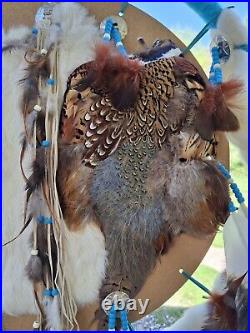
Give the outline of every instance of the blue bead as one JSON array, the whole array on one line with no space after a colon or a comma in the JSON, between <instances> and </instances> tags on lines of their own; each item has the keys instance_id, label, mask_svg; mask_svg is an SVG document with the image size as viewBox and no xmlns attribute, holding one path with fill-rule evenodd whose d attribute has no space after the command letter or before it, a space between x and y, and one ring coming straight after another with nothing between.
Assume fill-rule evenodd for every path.
<instances>
[{"instance_id":1,"label":"blue bead","mask_svg":"<svg viewBox=\"0 0 250 333\"><path fill-rule=\"evenodd\" d=\"M230 185L231 189L236 189L237 191L238 187L236 183L231 183Z\"/></svg>"},{"instance_id":2,"label":"blue bead","mask_svg":"<svg viewBox=\"0 0 250 333\"><path fill-rule=\"evenodd\" d=\"M245 200L243 196L242 198L238 198L239 205L240 204L241 204L245 202Z\"/></svg>"},{"instance_id":3,"label":"blue bead","mask_svg":"<svg viewBox=\"0 0 250 333\"><path fill-rule=\"evenodd\" d=\"M32 33L33 35L37 35L38 33L38 29L34 27L32 29Z\"/></svg>"},{"instance_id":4,"label":"blue bead","mask_svg":"<svg viewBox=\"0 0 250 333\"><path fill-rule=\"evenodd\" d=\"M44 289L43 292L43 296L52 296L51 291L51 289Z\"/></svg>"},{"instance_id":5,"label":"blue bead","mask_svg":"<svg viewBox=\"0 0 250 333\"><path fill-rule=\"evenodd\" d=\"M51 290L51 295L54 297L58 295L59 295L59 293L58 289L54 288Z\"/></svg>"},{"instance_id":6,"label":"blue bead","mask_svg":"<svg viewBox=\"0 0 250 333\"><path fill-rule=\"evenodd\" d=\"M50 217L45 217L43 223L46 224L52 224L52 218Z\"/></svg>"},{"instance_id":7,"label":"blue bead","mask_svg":"<svg viewBox=\"0 0 250 333\"><path fill-rule=\"evenodd\" d=\"M234 205L233 202L229 202L228 207L228 211L231 213L235 212L237 209Z\"/></svg>"},{"instance_id":8,"label":"blue bead","mask_svg":"<svg viewBox=\"0 0 250 333\"><path fill-rule=\"evenodd\" d=\"M55 80L50 78L47 80L47 84L50 85L54 85L55 84Z\"/></svg>"},{"instance_id":9,"label":"blue bead","mask_svg":"<svg viewBox=\"0 0 250 333\"><path fill-rule=\"evenodd\" d=\"M41 142L41 146L45 148L49 147L50 145L50 141L48 140L44 140Z\"/></svg>"},{"instance_id":10,"label":"blue bead","mask_svg":"<svg viewBox=\"0 0 250 333\"><path fill-rule=\"evenodd\" d=\"M38 215L37 218L36 218L38 223L43 223L44 219L44 216L40 215Z\"/></svg>"}]
</instances>

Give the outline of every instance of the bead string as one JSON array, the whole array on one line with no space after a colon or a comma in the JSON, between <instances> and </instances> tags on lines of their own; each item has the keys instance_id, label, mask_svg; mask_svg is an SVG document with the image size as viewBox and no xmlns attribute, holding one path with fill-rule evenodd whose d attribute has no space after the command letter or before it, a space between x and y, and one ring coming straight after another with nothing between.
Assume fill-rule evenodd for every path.
<instances>
[{"instance_id":1,"label":"bead string","mask_svg":"<svg viewBox=\"0 0 250 333\"><path fill-rule=\"evenodd\" d=\"M114 303L108 313L108 331L115 331L116 321L116 311L114 305ZM127 316L127 310L125 309L121 310L119 310L119 312L121 323L121 331L128 331L132 330L130 328L131 326L128 321Z\"/></svg>"},{"instance_id":2,"label":"bead string","mask_svg":"<svg viewBox=\"0 0 250 333\"><path fill-rule=\"evenodd\" d=\"M121 35L118 28L113 26L115 25L114 24L111 18L108 18L105 23L104 31L103 36L103 41L106 42L113 40L116 47L119 53L124 56L127 56L127 53L123 43L122 42Z\"/></svg>"},{"instance_id":3,"label":"bead string","mask_svg":"<svg viewBox=\"0 0 250 333\"><path fill-rule=\"evenodd\" d=\"M217 46L213 46L211 50L212 60L212 64L210 69L210 73L209 80L212 84L217 85L222 83L222 72L220 62L219 53L219 49Z\"/></svg>"},{"instance_id":4,"label":"bead string","mask_svg":"<svg viewBox=\"0 0 250 333\"><path fill-rule=\"evenodd\" d=\"M234 181L229 172L226 168L222 163L217 161L217 163L216 164L218 169L221 173L227 180L230 185L230 187L236 198L238 202L241 206L246 205L244 204L245 200L238 186ZM233 203L234 202L230 201L228 207L229 212L232 213L236 211L237 209Z\"/></svg>"}]
</instances>

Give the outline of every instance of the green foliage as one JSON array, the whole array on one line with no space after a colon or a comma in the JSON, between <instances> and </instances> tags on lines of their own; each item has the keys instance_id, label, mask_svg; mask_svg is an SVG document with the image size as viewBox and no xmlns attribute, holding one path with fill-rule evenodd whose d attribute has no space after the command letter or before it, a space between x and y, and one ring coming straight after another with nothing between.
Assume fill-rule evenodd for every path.
<instances>
[{"instance_id":1,"label":"green foliage","mask_svg":"<svg viewBox=\"0 0 250 333\"><path fill-rule=\"evenodd\" d=\"M221 228L217 233L213 242L212 246L216 247L217 248L222 248L224 247L223 234Z\"/></svg>"},{"instance_id":2,"label":"green foliage","mask_svg":"<svg viewBox=\"0 0 250 333\"><path fill-rule=\"evenodd\" d=\"M204 302L203 296L208 296L201 289L194 285L191 281L187 281L181 289L174 294L164 305L166 306L183 307L187 307ZM217 271L211 268L207 267L203 265L200 265L192 276L196 279L209 289L211 289L214 282L215 278L218 273Z\"/></svg>"}]
</instances>

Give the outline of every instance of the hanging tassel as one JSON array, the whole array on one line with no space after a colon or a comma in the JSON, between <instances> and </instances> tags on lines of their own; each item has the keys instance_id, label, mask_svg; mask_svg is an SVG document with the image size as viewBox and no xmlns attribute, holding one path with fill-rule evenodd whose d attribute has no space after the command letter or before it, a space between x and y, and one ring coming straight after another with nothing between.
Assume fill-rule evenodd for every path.
<instances>
[{"instance_id":1,"label":"hanging tassel","mask_svg":"<svg viewBox=\"0 0 250 333\"><path fill-rule=\"evenodd\" d=\"M31 252L31 256L28 263L26 267L26 272L30 280L31 280L34 282L38 282L42 281L43 275L43 270L41 258L40 258L38 249L37 248L37 223L38 222L34 221L33 232L33 248Z\"/></svg>"},{"instance_id":2,"label":"hanging tassel","mask_svg":"<svg viewBox=\"0 0 250 333\"><path fill-rule=\"evenodd\" d=\"M63 330L61 319L60 302L60 296L58 295L52 298L51 306L50 311L51 312L47 313L47 324L51 329L52 330L59 331ZM55 290L57 289L52 289Z\"/></svg>"},{"instance_id":3,"label":"hanging tassel","mask_svg":"<svg viewBox=\"0 0 250 333\"><path fill-rule=\"evenodd\" d=\"M43 297L43 305L46 321L46 325L45 323L46 329L47 330L53 330L53 327L51 327L51 321L50 323L52 308L52 300L53 300L51 292L50 283L49 271L49 267L46 267L46 289L44 289L42 293Z\"/></svg>"},{"instance_id":4,"label":"hanging tassel","mask_svg":"<svg viewBox=\"0 0 250 333\"><path fill-rule=\"evenodd\" d=\"M31 252L31 256L27 265L25 269L29 279L33 281L34 282L40 282L42 279L42 263L41 259L38 255L38 250L32 250Z\"/></svg>"}]
</instances>

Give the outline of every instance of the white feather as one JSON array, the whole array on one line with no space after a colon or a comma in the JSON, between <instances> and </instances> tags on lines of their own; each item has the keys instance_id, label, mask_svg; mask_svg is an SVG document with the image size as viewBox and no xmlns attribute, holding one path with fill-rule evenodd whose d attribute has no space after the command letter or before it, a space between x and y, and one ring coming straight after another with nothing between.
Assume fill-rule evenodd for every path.
<instances>
[{"instance_id":1,"label":"white feather","mask_svg":"<svg viewBox=\"0 0 250 333\"><path fill-rule=\"evenodd\" d=\"M243 92L232 100L229 107L239 120L240 128L238 131L227 134L229 140L239 148L244 161L247 163L248 151L247 139L248 137L248 88L248 52L238 49L234 49L234 45L248 44L247 30L244 26L240 17L235 14L233 10L225 9L221 14L218 21L216 30L212 30L212 37L219 35L223 35L229 44L231 53L228 61L224 64L222 64L222 68L223 80L226 81L232 79L236 79L242 81L244 85Z\"/></svg>"},{"instance_id":2,"label":"white feather","mask_svg":"<svg viewBox=\"0 0 250 333\"><path fill-rule=\"evenodd\" d=\"M226 268L228 277L232 277L239 278L248 271L248 222L247 218L243 212L241 208L235 213L231 214L226 223L223 230L224 245L225 249L226 264Z\"/></svg>"},{"instance_id":3,"label":"white feather","mask_svg":"<svg viewBox=\"0 0 250 333\"><path fill-rule=\"evenodd\" d=\"M47 325L46 329L56 331L61 331L62 329L62 325L60 312L59 297L60 296L56 296L52 298L46 298L45 309L46 313Z\"/></svg>"}]
</instances>

